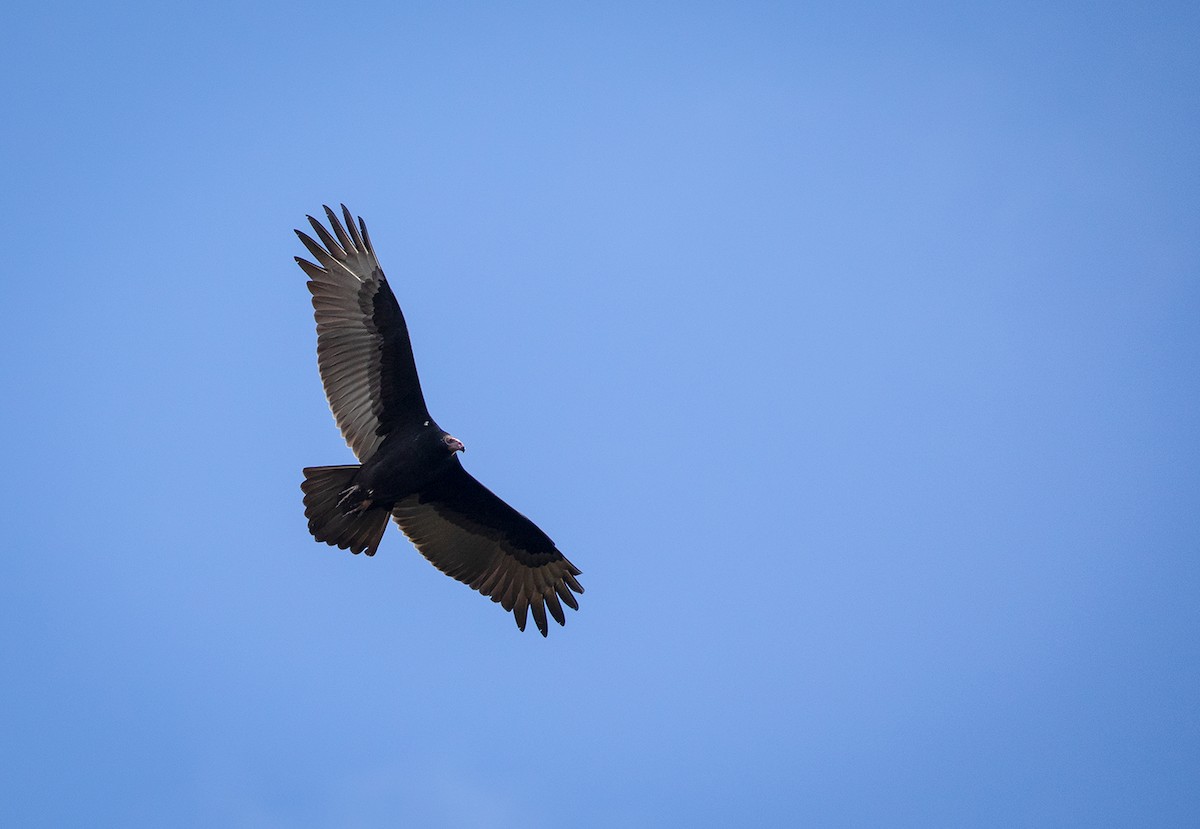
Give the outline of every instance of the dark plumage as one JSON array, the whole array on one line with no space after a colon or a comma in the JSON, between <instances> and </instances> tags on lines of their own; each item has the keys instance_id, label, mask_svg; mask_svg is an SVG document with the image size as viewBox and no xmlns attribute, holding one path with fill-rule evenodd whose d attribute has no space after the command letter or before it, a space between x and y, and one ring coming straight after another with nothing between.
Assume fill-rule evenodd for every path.
<instances>
[{"instance_id":1,"label":"dark plumage","mask_svg":"<svg viewBox=\"0 0 1200 829\"><path fill-rule=\"evenodd\" d=\"M306 468L302 488L310 531L317 540L357 553L375 554L390 516L433 565L513 612L518 627L523 631L530 610L543 637L548 634L547 611L560 625L565 624L562 604L579 609L574 594L584 592L576 577L581 572L563 556L544 532L473 478L457 459L463 444L443 431L429 415L420 387L405 319L379 264L362 218L356 224L343 204L344 225L328 206L325 211L332 233L313 217L307 217L320 242L297 229L296 233L318 264L295 257L309 279L318 333L318 365L328 401L341 432L362 464Z\"/></svg>"}]
</instances>

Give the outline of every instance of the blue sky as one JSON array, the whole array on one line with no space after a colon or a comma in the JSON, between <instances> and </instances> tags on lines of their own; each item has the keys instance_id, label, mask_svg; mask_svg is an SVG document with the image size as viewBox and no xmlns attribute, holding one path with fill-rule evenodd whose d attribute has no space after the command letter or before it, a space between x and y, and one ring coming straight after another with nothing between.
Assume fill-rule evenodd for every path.
<instances>
[{"instance_id":1,"label":"blue sky","mask_svg":"<svg viewBox=\"0 0 1200 829\"><path fill-rule=\"evenodd\" d=\"M1200 820L1200 50L1200 17L1192 4L253 4L19 4L0 31L6 324L0 332L8 554L1 558L0 822L14 826L1195 826ZM311 309L291 230L323 204L342 201L364 217L410 324L427 400L439 423L468 444L467 469L540 524L583 571L581 609L545 640L428 565L393 527L370 561L312 542L301 511L300 467L351 461L319 387Z\"/></svg>"}]
</instances>

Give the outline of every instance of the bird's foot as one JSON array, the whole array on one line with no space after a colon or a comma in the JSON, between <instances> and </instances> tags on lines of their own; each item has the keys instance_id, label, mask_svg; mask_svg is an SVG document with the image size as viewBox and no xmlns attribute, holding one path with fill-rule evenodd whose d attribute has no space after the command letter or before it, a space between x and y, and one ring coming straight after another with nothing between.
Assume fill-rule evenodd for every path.
<instances>
[{"instance_id":1,"label":"bird's foot","mask_svg":"<svg viewBox=\"0 0 1200 829\"><path fill-rule=\"evenodd\" d=\"M344 513L356 514L364 512L372 506L372 493L369 489L365 489L359 485L355 484L340 493L340 499L337 506Z\"/></svg>"}]
</instances>

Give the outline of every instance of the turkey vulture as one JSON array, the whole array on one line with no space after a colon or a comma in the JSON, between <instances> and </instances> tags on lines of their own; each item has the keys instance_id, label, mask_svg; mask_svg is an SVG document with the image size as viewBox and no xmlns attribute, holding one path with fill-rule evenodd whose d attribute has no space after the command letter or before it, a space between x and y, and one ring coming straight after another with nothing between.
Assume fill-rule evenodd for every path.
<instances>
[{"instance_id":1,"label":"turkey vulture","mask_svg":"<svg viewBox=\"0 0 1200 829\"><path fill-rule=\"evenodd\" d=\"M308 277L316 319L318 365L328 402L342 435L362 464L305 468L302 488L309 529L317 541L373 556L391 516L423 555L440 570L501 604L523 632L530 610L543 637L548 634L547 611L561 625L566 624L562 604L579 609L574 593L583 593L578 570L543 531L481 484L464 469L457 455L465 446L438 426L425 407L404 316L379 265L363 219L356 224L343 204L344 225L329 207L324 207L330 230L308 215L319 242L299 230L294 231L318 264L296 257L296 262Z\"/></svg>"}]
</instances>

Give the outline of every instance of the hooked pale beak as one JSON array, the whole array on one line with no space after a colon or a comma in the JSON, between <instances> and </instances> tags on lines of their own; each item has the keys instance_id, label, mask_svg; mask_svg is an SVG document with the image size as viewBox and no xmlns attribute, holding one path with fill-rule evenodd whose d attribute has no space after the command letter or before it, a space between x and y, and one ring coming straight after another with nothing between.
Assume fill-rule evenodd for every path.
<instances>
[{"instance_id":1,"label":"hooked pale beak","mask_svg":"<svg viewBox=\"0 0 1200 829\"><path fill-rule=\"evenodd\" d=\"M445 442L452 453L455 452L465 452L465 445L459 440L451 436L446 436Z\"/></svg>"}]
</instances>

